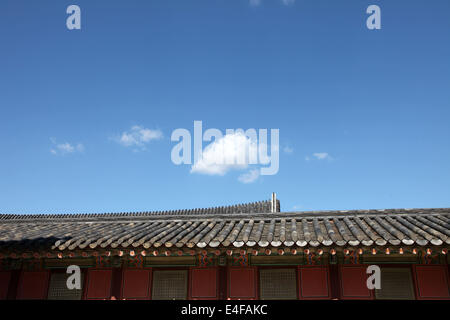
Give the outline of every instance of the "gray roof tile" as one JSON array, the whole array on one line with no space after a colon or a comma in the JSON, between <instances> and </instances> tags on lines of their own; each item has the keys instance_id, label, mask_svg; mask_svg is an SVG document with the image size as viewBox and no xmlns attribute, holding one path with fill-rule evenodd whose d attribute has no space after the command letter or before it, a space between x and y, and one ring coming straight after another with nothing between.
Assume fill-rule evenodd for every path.
<instances>
[{"instance_id":1,"label":"gray roof tile","mask_svg":"<svg viewBox=\"0 0 450 320\"><path fill-rule=\"evenodd\" d=\"M174 247L183 248L246 247L315 246L335 246L410 245L450 245L450 209L441 208L433 209L350 210L346 211L270 212L270 200L235 206L202 209L139 213L63 215L0 215L0 251L25 250L44 248L48 250L76 250L80 249L141 247L146 248Z\"/></svg>"}]
</instances>

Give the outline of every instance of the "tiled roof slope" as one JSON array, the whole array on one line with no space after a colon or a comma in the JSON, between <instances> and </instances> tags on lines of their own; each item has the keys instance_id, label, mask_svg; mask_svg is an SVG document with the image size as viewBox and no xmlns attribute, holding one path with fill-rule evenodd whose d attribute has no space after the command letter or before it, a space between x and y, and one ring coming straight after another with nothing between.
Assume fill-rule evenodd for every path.
<instances>
[{"instance_id":1,"label":"tiled roof slope","mask_svg":"<svg viewBox=\"0 0 450 320\"><path fill-rule=\"evenodd\" d=\"M344 246L433 245L450 245L450 208L430 209L353 210L349 211L270 212L270 201L251 204L219 208L150 213L77 215L0 215L0 250L25 248L29 249L46 248L56 250L96 249L109 248L177 248L232 247L327 246L335 245ZM264 208L259 212L255 208Z\"/></svg>"}]
</instances>

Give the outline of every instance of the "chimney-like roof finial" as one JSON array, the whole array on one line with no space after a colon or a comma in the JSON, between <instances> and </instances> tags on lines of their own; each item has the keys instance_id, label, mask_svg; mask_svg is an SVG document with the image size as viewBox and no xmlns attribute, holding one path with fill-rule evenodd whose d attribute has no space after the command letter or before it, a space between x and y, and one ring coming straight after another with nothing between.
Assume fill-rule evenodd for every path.
<instances>
[{"instance_id":1,"label":"chimney-like roof finial","mask_svg":"<svg viewBox=\"0 0 450 320\"><path fill-rule=\"evenodd\" d=\"M277 212L277 204L276 193L274 192L272 193L271 208L271 212L273 213Z\"/></svg>"}]
</instances>

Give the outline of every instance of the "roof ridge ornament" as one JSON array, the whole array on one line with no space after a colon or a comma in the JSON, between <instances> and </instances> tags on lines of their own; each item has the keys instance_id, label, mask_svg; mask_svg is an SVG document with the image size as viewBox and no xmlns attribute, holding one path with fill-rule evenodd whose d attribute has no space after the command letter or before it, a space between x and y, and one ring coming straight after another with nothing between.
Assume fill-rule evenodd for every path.
<instances>
[{"instance_id":1,"label":"roof ridge ornament","mask_svg":"<svg viewBox=\"0 0 450 320\"><path fill-rule=\"evenodd\" d=\"M277 204L276 193L274 192L272 192L271 207L271 213L273 213L277 212Z\"/></svg>"}]
</instances>

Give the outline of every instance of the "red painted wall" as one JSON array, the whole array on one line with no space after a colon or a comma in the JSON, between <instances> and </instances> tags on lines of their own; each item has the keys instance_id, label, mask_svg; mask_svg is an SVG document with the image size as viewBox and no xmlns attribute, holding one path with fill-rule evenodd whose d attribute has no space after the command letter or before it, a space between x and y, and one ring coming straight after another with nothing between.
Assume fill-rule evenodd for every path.
<instances>
[{"instance_id":1,"label":"red painted wall","mask_svg":"<svg viewBox=\"0 0 450 320\"><path fill-rule=\"evenodd\" d=\"M257 269L254 267L228 267L228 298L233 299L257 299Z\"/></svg>"},{"instance_id":2,"label":"red painted wall","mask_svg":"<svg viewBox=\"0 0 450 320\"><path fill-rule=\"evenodd\" d=\"M122 282L121 299L150 299L151 293L151 269L124 269L122 276Z\"/></svg>"},{"instance_id":3,"label":"red painted wall","mask_svg":"<svg viewBox=\"0 0 450 320\"><path fill-rule=\"evenodd\" d=\"M4 300L7 298L9 286L11 278L11 272L7 271L3 271L1 272L0 273L0 300Z\"/></svg>"},{"instance_id":4,"label":"red painted wall","mask_svg":"<svg viewBox=\"0 0 450 320\"><path fill-rule=\"evenodd\" d=\"M20 276L17 294L17 299L46 299L49 281L49 271L23 271Z\"/></svg>"},{"instance_id":5,"label":"red painted wall","mask_svg":"<svg viewBox=\"0 0 450 320\"><path fill-rule=\"evenodd\" d=\"M443 299L445 300L450 299L450 295L449 280L448 271L445 265L416 265L413 267L416 289L416 295L417 299L425 300L428 299Z\"/></svg>"},{"instance_id":6,"label":"red painted wall","mask_svg":"<svg viewBox=\"0 0 450 320\"><path fill-rule=\"evenodd\" d=\"M335 273L331 274L329 266L298 266L297 282L299 299L329 299L333 298L346 299L374 299L373 290L369 290L366 285L367 276L366 271L367 265L333 265ZM221 298L240 299L258 299L258 267L223 267L222 274L219 267L190 267L188 283L189 283L188 294L189 299L217 299ZM129 299L151 299L152 269L110 269L87 269L84 290L84 299L110 299L114 288L114 271L119 273L116 298ZM0 271L0 299L46 299L49 281L49 271L24 271L20 272ZM450 279L447 265L412 265L416 299L443 299L450 300ZM220 295L222 285L224 287L223 296ZM335 286L338 293L332 294ZM333 280L337 285L332 286Z\"/></svg>"},{"instance_id":7,"label":"red painted wall","mask_svg":"<svg viewBox=\"0 0 450 320\"><path fill-rule=\"evenodd\" d=\"M112 269L89 269L87 275L85 294L85 299L110 299L111 295L111 287L112 273Z\"/></svg>"},{"instance_id":8,"label":"red painted wall","mask_svg":"<svg viewBox=\"0 0 450 320\"><path fill-rule=\"evenodd\" d=\"M211 268L196 268L194 267L190 269L190 282L189 299L218 300L218 268L215 267Z\"/></svg>"},{"instance_id":9,"label":"red painted wall","mask_svg":"<svg viewBox=\"0 0 450 320\"><path fill-rule=\"evenodd\" d=\"M366 269L369 265L341 265L339 274L340 280L340 299L373 299L373 290L369 290L366 283L368 276L366 273Z\"/></svg>"},{"instance_id":10,"label":"red painted wall","mask_svg":"<svg viewBox=\"0 0 450 320\"><path fill-rule=\"evenodd\" d=\"M303 266L298 268L298 281L299 299L331 299L330 275L328 266Z\"/></svg>"}]
</instances>

